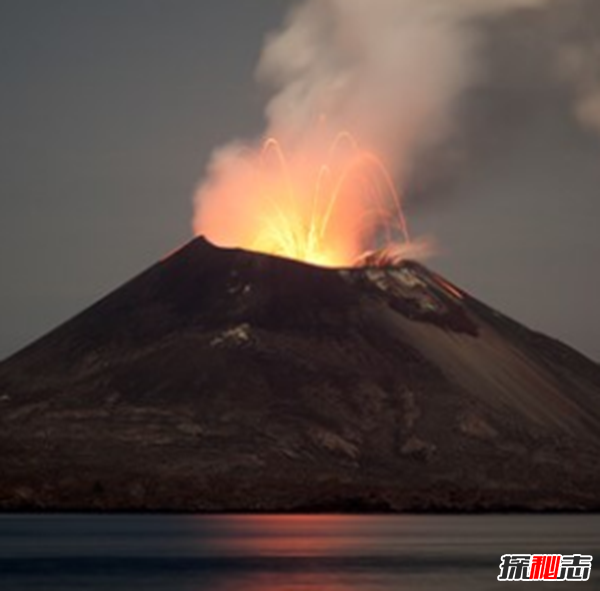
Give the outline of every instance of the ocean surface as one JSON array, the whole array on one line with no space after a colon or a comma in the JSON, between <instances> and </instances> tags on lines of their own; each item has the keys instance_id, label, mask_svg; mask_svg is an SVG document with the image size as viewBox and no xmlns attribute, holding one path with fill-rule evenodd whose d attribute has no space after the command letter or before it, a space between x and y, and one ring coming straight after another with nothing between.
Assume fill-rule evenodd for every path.
<instances>
[{"instance_id":1,"label":"ocean surface","mask_svg":"<svg viewBox=\"0 0 600 591\"><path fill-rule=\"evenodd\" d=\"M0 591L42 590L181 591L217 590L222 591L306 591L479 590L538 586L562 589L600 589L600 515L396 516L182 516L0 515ZM595 562L589 582L578 583L546 582L498 583L500 556L506 553L533 553L593 554Z\"/></svg>"}]
</instances>

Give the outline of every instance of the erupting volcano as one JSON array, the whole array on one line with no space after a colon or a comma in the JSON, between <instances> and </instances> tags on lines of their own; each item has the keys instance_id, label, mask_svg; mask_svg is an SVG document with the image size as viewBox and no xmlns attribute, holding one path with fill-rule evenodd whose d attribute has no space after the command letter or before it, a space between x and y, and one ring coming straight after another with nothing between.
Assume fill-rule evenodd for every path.
<instances>
[{"instance_id":1,"label":"erupting volcano","mask_svg":"<svg viewBox=\"0 0 600 591\"><path fill-rule=\"evenodd\" d=\"M321 510L422 510L599 509L600 367L582 355L499 314L420 264L409 261L341 269L324 268L261 253L218 248L200 237L0 365L0 507L5 509L216 510L254 511Z\"/></svg>"},{"instance_id":2,"label":"erupting volcano","mask_svg":"<svg viewBox=\"0 0 600 591\"><path fill-rule=\"evenodd\" d=\"M264 143L233 143L215 151L195 197L194 240L75 317L0 364L0 509L226 511L379 511L600 509L600 366L575 351L500 314L417 261L430 250L427 241L411 238L403 209L403 194L438 150L455 153L463 95L480 80L480 33L494 28L492 21L519 9L535 10L539 0L427 1L308 0L296 6L281 29L266 38L257 73L272 89L265 113Z\"/></svg>"},{"instance_id":3,"label":"erupting volcano","mask_svg":"<svg viewBox=\"0 0 600 591\"><path fill-rule=\"evenodd\" d=\"M425 241L412 242L400 197L391 176L382 159L372 151L364 150L349 132L342 132L329 144L315 141L311 147L289 155L275 138L266 139L258 151L245 147L236 156L236 165L229 165L227 177L216 187L210 187L202 202L195 223L195 231L220 245L239 247L327 267L348 267L364 260L371 251L384 251L389 259L414 258L427 252ZM325 151L319 145L328 145Z\"/></svg>"}]
</instances>

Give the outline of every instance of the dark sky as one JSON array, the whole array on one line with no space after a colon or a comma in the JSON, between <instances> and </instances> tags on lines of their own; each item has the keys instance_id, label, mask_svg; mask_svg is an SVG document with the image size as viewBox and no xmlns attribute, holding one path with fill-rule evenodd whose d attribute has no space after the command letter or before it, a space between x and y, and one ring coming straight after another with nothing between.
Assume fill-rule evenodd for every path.
<instances>
[{"instance_id":1,"label":"dark sky","mask_svg":"<svg viewBox=\"0 0 600 591\"><path fill-rule=\"evenodd\" d=\"M291 2L276 0L245 2L237 0L0 0L0 359L8 355L104 295L189 238L193 193L212 149L235 137L252 137L262 129L264 95L254 81L254 70L265 34L279 24ZM489 25L487 41L481 48L487 75L463 102L461 114L460 162L449 176L417 183L409 210L414 231L435 235L441 254L428 263L481 299L530 326L568 343L600 360L600 274L597 269L600 252L600 142L598 134L577 119L574 102L581 85L567 84L556 73L556 49L571 39L596 49L600 32L600 3L594 0L558 1L540 16L514 15Z\"/></svg>"}]
</instances>

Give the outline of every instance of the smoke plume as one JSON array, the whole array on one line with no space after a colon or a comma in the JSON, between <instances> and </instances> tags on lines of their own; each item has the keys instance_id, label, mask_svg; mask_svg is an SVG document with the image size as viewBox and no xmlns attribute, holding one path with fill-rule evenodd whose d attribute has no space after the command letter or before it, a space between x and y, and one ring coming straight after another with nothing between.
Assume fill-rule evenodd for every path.
<instances>
[{"instance_id":1,"label":"smoke plume","mask_svg":"<svg viewBox=\"0 0 600 591\"><path fill-rule=\"evenodd\" d=\"M581 125L596 133L600 133L600 41L598 37L596 24L599 14L597 5L594 10L591 6L588 10L590 17L595 19L586 21L585 18L574 19L578 26L572 31L559 50L558 58L559 74L566 83L571 86L575 98L574 107L574 114ZM585 17L584 6L581 6L581 12L577 16Z\"/></svg>"},{"instance_id":2,"label":"smoke plume","mask_svg":"<svg viewBox=\"0 0 600 591\"><path fill-rule=\"evenodd\" d=\"M549 3L544 0L307 0L291 11L283 28L267 37L257 71L258 79L270 89L271 97L266 107L266 137L276 136L290 154L300 159L306 154L323 153L334 135L341 130L350 131L367 148L382 156L401 191L409 182L415 164L423 154L445 141L456 131L457 109L464 94L486 74L479 58L486 22L519 10L533 11ZM244 216L252 209L251 196L245 193L243 156L247 148L256 148L254 143L237 142L215 151L205 179L196 193L195 231L222 243L238 244ZM582 117L595 121L595 103L582 103ZM224 211L238 218L225 225L212 222L217 218L222 219Z\"/></svg>"}]
</instances>

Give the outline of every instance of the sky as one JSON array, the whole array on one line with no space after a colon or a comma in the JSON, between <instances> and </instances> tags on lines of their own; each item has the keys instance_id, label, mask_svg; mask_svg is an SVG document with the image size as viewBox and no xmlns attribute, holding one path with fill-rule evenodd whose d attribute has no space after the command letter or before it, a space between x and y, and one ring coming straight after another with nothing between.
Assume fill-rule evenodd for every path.
<instances>
[{"instance_id":1,"label":"sky","mask_svg":"<svg viewBox=\"0 0 600 591\"><path fill-rule=\"evenodd\" d=\"M281 24L292 2L281 0L240 1L231 0L0 0L0 359L6 357L108 293L192 237L193 196L214 148L236 138L254 138L263 131L266 91L257 83L255 71L266 35ZM424 157L407 190L407 209L413 233L434 236L439 254L426 263L475 296L526 325L567 343L600 361L600 230L600 112L592 99L600 78L592 63L600 63L600 3L595 0L549 0L543 11L509 13L485 24L477 51L482 74L461 100L451 146Z\"/></svg>"}]
</instances>

